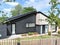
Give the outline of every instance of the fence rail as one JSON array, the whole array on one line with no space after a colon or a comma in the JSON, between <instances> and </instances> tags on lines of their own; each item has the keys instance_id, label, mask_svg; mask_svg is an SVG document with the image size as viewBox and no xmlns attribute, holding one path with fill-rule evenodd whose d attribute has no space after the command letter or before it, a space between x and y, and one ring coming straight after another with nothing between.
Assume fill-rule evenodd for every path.
<instances>
[{"instance_id":1,"label":"fence rail","mask_svg":"<svg viewBox=\"0 0 60 45\"><path fill-rule=\"evenodd\" d=\"M51 38L47 39L43 39L31 40L22 40L20 41L20 45L60 45L60 38L56 39L57 38L52 39L54 38ZM18 41L17 40L13 40L7 39L9 40L0 40L0 45L18 45Z\"/></svg>"}]
</instances>

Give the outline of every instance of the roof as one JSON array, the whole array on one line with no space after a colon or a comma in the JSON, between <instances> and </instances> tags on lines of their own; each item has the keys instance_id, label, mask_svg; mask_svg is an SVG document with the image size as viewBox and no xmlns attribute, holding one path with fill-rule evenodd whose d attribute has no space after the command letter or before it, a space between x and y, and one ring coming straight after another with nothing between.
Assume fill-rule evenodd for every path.
<instances>
[{"instance_id":1,"label":"roof","mask_svg":"<svg viewBox=\"0 0 60 45\"><path fill-rule=\"evenodd\" d=\"M31 12L27 12L29 13L19 15L9 18L6 20L7 22L20 18L26 16L30 14L33 14L40 13L47 17L49 17L43 13L39 11L37 12L38 11L33 11Z\"/></svg>"}]
</instances>

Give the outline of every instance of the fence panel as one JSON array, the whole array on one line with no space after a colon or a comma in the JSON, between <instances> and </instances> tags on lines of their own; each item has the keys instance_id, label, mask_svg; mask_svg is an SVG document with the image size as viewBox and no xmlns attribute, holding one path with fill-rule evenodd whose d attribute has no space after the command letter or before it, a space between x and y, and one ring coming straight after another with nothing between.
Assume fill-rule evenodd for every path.
<instances>
[{"instance_id":1,"label":"fence panel","mask_svg":"<svg viewBox=\"0 0 60 45\"><path fill-rule=\"evenodd\" d=\"M17 45L17 40L0 40L0 45Z\"/></svg>"},{"instance_id":2,"label":"fence panel","mask_svg":"<svg viewBox=\"0 0 60 45\"><path fill-rule=\"evenodd\" d=\"M60 45L60 38L56 40L58 41L57 42L56 41L57 45Z\"/></svg>"},{"instance_id":3,"label":"fence panel","mask_svg":"<svg viewBox=\"0 0 60 45\"><path fill-rule=\"evenodd\" d=\"M24 45L55 45L55 39L41 39L39 40L32 40L28 41L30 40L26 41L25 39L25 41L21 41L21 43L19 44Z\"/></svg>"},{"instance_id":4,"label":"fence panel","mask_svg":"<svg viewBox=\"0 0 60 45\"><path fill-rule=\"evenodd\" d=\"M22 40L20 41L20 45L60 45L60 37L59 39L55 39L52 38L48 39L43 39L31 40ZM0 45L17 45L17 40L14 40L9 39L5 40L0 40Z\"/></svg>"}]
</instances>

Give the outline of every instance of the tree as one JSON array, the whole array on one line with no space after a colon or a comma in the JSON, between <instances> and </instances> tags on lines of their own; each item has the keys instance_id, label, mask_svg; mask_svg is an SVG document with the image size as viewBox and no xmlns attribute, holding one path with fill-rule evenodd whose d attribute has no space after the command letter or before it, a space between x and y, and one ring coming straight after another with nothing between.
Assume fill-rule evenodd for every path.
<instances>
[{"instance_id":1,"label":"tree","mask_svg":"<svg viewBox=\"0 0 60 45\"><path fill-rule=\"evenodd\" d=\"M21 14L24 14L28 12L35 11L37 10L32 7L24 7L24 8L20 5L18 5L15 7L16 8L11 11L13 17L14 16Z\"/></svg>"},{"instance_id":2,"label":"tree","mask_svg":"<svg viewBox=\"0 0 60 45\"><path fill-rule=\"evenodd\" d=\"M60 22L59 19L60 21L59 17L60 11L58 7L58 5L60 5L60 3L57 1L59 0L50 0L49 4L51 4L51 7L49 12L49 16L50 18L48 20L51 25L53 25L54 22L55 24L55 26L59 26L60 24Z\"/></svg>"},{"instance_id":3,"label":"tree","mask_svg":"<svg viewBox=\"0 0 60 45\"><path fill-rule=\"evenodd\" d=\"M49 4L51 4L51 7L49 12L49 16L51 21L50 20L51 24L54 22L57 24L55 25L60 25L58 24L59 20L58 22L59 18L60 11L59 8L56 6L60 5L60 2L59 4L58 0L51 0Z\"/></svg>"},{"instance_id":4,"label":"tree","mask_svg":"<svg viewBox=\"0 0 60 45\"><path fill-rule=\"evenodd\" d=\"M22 6L20 5L18 5L15 7L16 8L11 11L13 17L14 16L21 14L22 8Z\"/></svg>"},{"instance_id":5,"label":"tree","mask_svg":"<svg viewBox=\"0 0 60 45\"><path fill-rule=\"evenodd\" d=\"M2 17L0 17L0 23L4 23L4 22L8 17L7 18L6 14L2 14Z\"/></svg>"},{"instance_id":6,"label":"tree","mask_svg":"<svg viewBox=\"0 0 60 45\"><path fill-rule=\"evenodd\" d=\"M32 7L24 7L23 11L22 9L22 14L33 11L35 11L37 10Z\"/></svg>"}]
</instances>

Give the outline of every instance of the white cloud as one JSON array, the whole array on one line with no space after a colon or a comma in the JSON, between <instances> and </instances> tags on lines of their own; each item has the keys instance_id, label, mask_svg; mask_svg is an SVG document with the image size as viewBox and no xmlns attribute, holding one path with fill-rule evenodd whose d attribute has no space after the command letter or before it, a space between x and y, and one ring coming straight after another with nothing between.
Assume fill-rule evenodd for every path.
<instances>
[{"instance_id":1,"label":"white cloud","mask_svg":"<svg viewBox=\"0 0 60 45\"><path fill-rule=\"evenodd\" d=\"M12 16L11 13L12 8L7 9L9 8L5 8L1 11L4 11L4 14L7 14L8 17L11 17Z\"/></svg>"},{"instance_id":2,"label":"white cloud","mask_svg":"<svg viewBox=\"0 0 60 45\"><path fill-rule=\"evenodd\" d=\"M59 1L60 3L60 0L58 0Z\"/></svg>"},{"instance_id":3,"label":"white cloud","mask_svg":"<svg viewBox=\"0 0 60 45\"><path fill-rule=\"evenodd\" d=\"M35 0L29 0L29 2L35 2Z\"/></svg>"},{"instance_id":4,"label":"white cloud","mask_svg":"<svg viewBox=\"0 0 60 45\"><path fill-rule=\"evenodd\" d=\"M5 8L1 11L4 11L5 15L6 13L10 13L11 12L11 8L7 9L8 8Z\"/></svg>"},{"instance_id":5,"label":"white cloud","mask_svg":"<svg viewBox=\"0 0 60 45\"><path fill-rule=\"evenodd\" d=\"M50 7L49 2L51 0L30 0L28 1L26 0L24 6L25 7L33 6L36 10L37 8L37 11L41 11L45 9L45 10L49 8Z\"/></svg>"},{"instance_id":6,"label":"white cloud","mask_svg":"<svg viewBox=\"0 0 60 45\"><path fill-rule=\"evenodd\" d=\"M19 4L16 2L6 2L6 4L13 6L15 6Z\"/></svg>"},{"instance_id":7,"label":"white cloud","mask_svg":"<svg viewBox=\"0 0 60 45\"><path fill-rule=\"evenodd\" d=\"M5 11L10 12L11 11L11 7L10 9L5 9L7 8L3 9L3 11L4 11L7 12Z\"/></svg>"}]
</instances>

